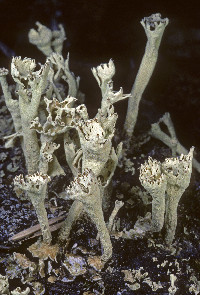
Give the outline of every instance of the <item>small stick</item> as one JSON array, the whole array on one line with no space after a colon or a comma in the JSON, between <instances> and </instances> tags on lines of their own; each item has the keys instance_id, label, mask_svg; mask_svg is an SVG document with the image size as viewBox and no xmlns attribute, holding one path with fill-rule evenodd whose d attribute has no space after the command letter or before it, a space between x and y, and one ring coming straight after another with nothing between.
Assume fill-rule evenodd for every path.
<instances>
[{"instance_id":1,"label":"small stick","mask_svg":"<svg viewBox=\"0 0 200 295\"><path fill-rule=\"evenodd\" d=\"M10 239L10 241L17 241L28 237L33 234L35 234L37 232L38 232L37 235L34 235L34 237L39 235L41 234L40 225L38 224L36 225L35 225L27 229L22 231L17 234L13 235ZM51 225L57 222L58 221L62 220L66 217L65 216L62 216L54 218L48 220L49 225ZM50 232L51 231L57 230L55 229L52 230L52 225L50 228ZM59 224L61 224L60 222Z\"/></svg>"},{"instance_id":2,"label":"small stick","mask_svg":"<svg viewBox=\"0 0 200 295\"><path fill-rule=\"evenodd\" d=\"M64 223L64 221L61 222L56 224L51 225L50 228L50 232L56 231L56 230L61 228ZM39 231L35 232L33 236L29 237L30 238L34 238L42 235L42 233L40 229Z\"/></svg>"}]
</instances>

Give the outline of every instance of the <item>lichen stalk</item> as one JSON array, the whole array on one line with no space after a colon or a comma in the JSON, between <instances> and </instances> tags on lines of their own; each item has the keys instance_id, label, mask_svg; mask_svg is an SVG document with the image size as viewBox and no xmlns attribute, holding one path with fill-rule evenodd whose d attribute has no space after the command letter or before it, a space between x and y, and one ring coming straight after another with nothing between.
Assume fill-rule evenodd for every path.
<instances>
[{"instance_id":1,"label":"lichen stalk","mask_svg":"<svg viewBox=\"0 0 200 295\"><path fill-rule=\"evenodd\" d=\"M109 220L107 226L108 230L111 232L113 227L114 221L115 218L117 214L120 209L124 204L124 202L117 200L115 202L115 206L109 218Z\"/></svg>"},{"instance_id":2,"label":"lichen stalk","mask_svg":"<svg viewBox=\"0 0 200 295\"><path fill-rule=\"evenodd\" d=\"M30 198L36 212L37 216L40 226L42 232L43 240L46 243L50 244L52 239L52 238L49 226L48 225L48 220L47 213L45 207L44 202L37 201L39 196L35 194L32 194L32 196L29 192L29 198ZM45 199L43 198L45 197L40 195L41 199ZM46 195L46 191L42 192Z\"/></svg>"},{"instance_id":3,"label":"lichen stalk","mask_svg":"<svg viewBox=\"0 0 200 295\"><path fill-rule=\"evenodd\" d=\"M14 126L16 133L20 134L22 129L21 119L18 100L14 100L12 97L12 95L8 85L6 77L8 74L9 73L7 69L3 68L0 68L0 82L4 96L6 105L12 117ZM22 147L23 149L23 137L20 138Z\"/></svg>"},{"instance_id":4,"label":"lichen stalk","mask_svg":"<svg viewBox=\"0 0 200 295\"><path fill-rule=\"evenodd\" d=\"M66 190L66 196L63 198L67 199L69 198L73 200L76 200L82 203L84 209L88 214L96 226L98 231L102 246L103 250L102 260L107 261L111 257L112 253L112 246L108 230L105 223L102 208L102 199L100 185L98 182L97 178L93 172L89 169L85 169L82 174L78 174L78 175L71 184Z\"/></svg>"},{"instance_id":5,"label":"lichen stalk","mask_svg":"<svg viewBox=\"0 0 200 295\"><path fill-rule=\"evenodd\" d=\"M140 172L140 181L144 188L151 194L152 198L152 231L155 232L160 232L163 227L164 223L165 203L165 194L167 183L165 175L162 173L161 168L161 163L149 157L148 162L145 162L145 164L141 165Z\"/></svg>"},{"instance_id":6,"label":"lichen stalk","mask_svg":"<svg viewBox=\"0 0 200 295\"><path fill-rule=\"evenodd\" d=\"M39 155L40 151L36 131L31 129L30 128L31 122L38 114L38 110L42 94L47 84L48 73L50 68L50 64L46 63L39 71L34 71L36 65L35 61L27 58L21 59L21 57L16 57L12 59L11 68L11 73L13 78L18 85L19 105L20 114L21 118L22 134L24 142L24 152L28 173L31 174L38 172L39 159Z\"/></svg>"},{"instance_id":7,"label":"lichen stalk","mask_svg":"<svg viewBox=\"0 0 200 295\"><path fill-rule=\"evenodd\" d=\"M73 225L78 219L83 211L83 204L79 201L75 200L69 210L67 217L64 222L59 233L58 239L58 243L63 246L67 247L69 240L70 233Z\"/></svg>"},{"instance_id":8,"label":"lichen stalk","mask_svg":"<svg viewBox=\"0 0 200 295\"><path fill-rule=\"evenodd\" d=\"M144 163L146 164L141 165L140 172L140 181L144 188L149 192L152 197L152 231L155 232L160 232L164 224L165 204L165 194L167 183L165 175L161 173L161 163L149 157L148 161Z\"/></svg>"},{"instance_id":9,"label":"lichen stalk","mask_svg":"<svg viewBox=\"0 0 200 295\"><path fill-rule=\"evenodd\" d=\"M144 55L138 72L134 83L131 91L131 95L128 102L128 108L125 122L124 127L124 132L129 140L132 136L137 120L140 101L142 97L144 91L151 77L155 67L157 60L158 56L158 52L161 41L165 28L169 22L167 18L162 19L160 14L157 13L144 18L141 22L146 34L147 38L147 42Z\"/></svg>"},{"instance_id":10,"label":"lichen stalk","mask_svg":"<svg viewBox=\"0 0 200 295\"><path fill-rule=\"evenodd\" d=\"M103 255L102 253L101 259L106 262L111 258L112 254L112 245L108 229L107 228L105 223L102 209L96 210L92 209L86 209L86 211L90 217L93 222L96 226L100 240L103 250Z\"/></svg>"},{"instance_id":11,"label":"lichen stalk","mask_svg":"<svg viewBox=\"0 0 200 295\"><path fill-rule=\"evenodd\" d=\"M110 59L108 63L101 64L95 68L95 67L91 69L93 74L96 79L99 86L101 90L102 96L102 100L104 100L108 85L112 87L112 79L115 74L115 67L114 63L112 59Z\"/></svg>"},{"instance_id":12,"label":"lichen stalk","mask_svg":"<svg viewBox=\"0 0 200 295\"><path fill-rule=\"evenodd\" d=\"M165 241L166 245L171 245L174 239L177 225L177 214L178 204L182 195L184 191L185 190L181 190L181 192L179 187L174 187L170 189L170 194L169 192L166 196L166 203L165 222Z\"/></svg>"},{"instance_id":13,"label":"lichen stalk","mask_svg":"<svg viewBox=\"0 0 200 295\"><path fill-rule=\"evenodd\" d=\"M19 190L24 191L27 195L27 197L31 202L35 208L38 220L39 221L43 237L44 242L50 244L52 239L51 234L49 227L48 221L47 214L44 203L46 195L47 188L47 184L50 180L50 177L48 175L37 172L37 173L30 175L26 175L25 178L21 175L15 177L14 180L14 184L16 192L17 194Z\"/></svg>"},{"instance_id":14,"label":"lichen stalk","mask_svg":"<svg viewBox=\"0 0 200 295\"><path fill-rule=\"evenodd\" d=\"M180 158L169 158L165 159L165 161L162 165L162 170L165 175L167 180L166 197L166 207L165 226L166 232L165 236L165 240L167 245L171 245L174 239L177 223L177 212L178 204L180 200L182 195L186 189L189 185L192 171L192 161L193 157L194 147L192 147L187 155L181 155Z\"/></svg>"},{"instance_id":15,"label":"lichen stalk","mask_svg":"<svg viewBox=\"0 0 200 295\"><path fill-rule=\"evenodd\" d=\"M28 174L32 174L36 172L37 172L39 163L39 155L40 151L38 143L37 135L35 131L36 130L30 130L30 127L25 123L22 121L23 128L22 128L24 136L23 135L24 141L24 152Z\"/></svg>"},{"instance_id":16,"label":"lichen stalk","mask_svg":"<svg viewBox=\"0 0 200 295\"><path fill-rule=\"evenodd\" d=\"M172 150L172 156L180 155L182 154L186 155L189 151L180 143L176 135L174 126L169 113L165 113L159 120L157 123L153 123L149 132L149 135L161 141L166 145ZM193 157L192 163L194 168L200 173L200 163L194 158ZM170 136L163 131L160 126L160 123L164 123L168 129Z\"/></svg>"}]
</instances>

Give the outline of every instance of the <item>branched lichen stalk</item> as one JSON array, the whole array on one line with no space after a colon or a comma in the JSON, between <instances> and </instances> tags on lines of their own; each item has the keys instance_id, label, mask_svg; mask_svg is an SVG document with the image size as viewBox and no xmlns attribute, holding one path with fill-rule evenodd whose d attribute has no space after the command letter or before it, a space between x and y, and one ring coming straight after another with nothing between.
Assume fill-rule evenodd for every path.
<instances>
[{"instance_id":1,"label":"branched lichen stalk","mask_svg":"<svg viewBox=\"0 0 200 295\"><path fill-rule=\"evenodd\" d=\"M35 61L28 58L21 59L21 57L16 57L12 59L11 68L11 73L13 78L18 85L19 105L20 115L21 117L22 133L24 141L24 152L28 173L31 174L38 172L39 158L40 151L39 147L36 131L31 129L30 128L31 123L34 118L38 116L38 110L40 103L41 97L47 85L48 74L50 67L50 63L48 62L38 71L34 71L36 65Z\"/></svg>"},{"instance_id":2,"label":"branched lichen stalk","mask_svg":"<svg viewBox=\"0 0 200 295\"><path fill-rule=\"evenodd\" d=\"M181 154L187 155L189 151L180 143L176 135L175 131L174 126L169 113L165 113L162 118L160 118L158 122L151 125L151 130L150 128L149 134L153 137L161 141L166 145L172 150L172 155L176 157L176 154L182 155ZM192 163L194 168L200 173L200 163L194 158L193 157ZM168 129L170 136L161 129L160 124L160 123L164 123Z\"/></svg>"},{"instance_id":3,"label":"branched lichen stalk","mask_svg":"<svg viewBox=\"0 0 200 295\"><path fill-rule=\"evenodd\" d=\"M101 106L101 113L106 116L110 107L115 103L128 97L130 97L130 94L123 94L123 90L124 89L120 88L119 92L113 91L113 83L112 79L115 73L115 67L114 63L111 58L109 62L109 63L102 64L96 67L91 69L93 74L96 79L99 86L101 90L102 95Z\"/></svg>"},{"instance_id":4,"label":"branched lichen stalk","mask_svg":"<svg viewBox=\"0 0 200 295\"><path fill-rule=\"evenodd\" d=\"M8 109L11 114L16 132L21 132L22 127L21 124L21 119L18 100L14 100L12 97L11 92L9 89L9 88L6 77L8 74L9 73L7 69L3 68L0 68L0 82L4 96L6 105Z\"/></svg>"},{"instance_id":5,"label":"branched lichen stalk","mask_svg":"<svg viewBox=\"0 0 200 295\"><path fill-rule=\"evenodd\" d=\"M54 166L58 161L54 154L53 156L54 151L58 149L60 147L59 143L58 145L49 140L50 141L43 142L43 143L40 150L40 156L39 169L40 173L47 174L52 176L52 174L50 170L49 172L49 164L54 162ZM53 171L53 173L56 173L56 171Z\"/></svg>"},{"instance_id":6,"label":"branched lichen stalk","mask_svg":"<svg viewBox=\"0 0 200 295\"><path fill-rule=\"evenodd\" d=\"M30 30L28 35L29 39L29 42L35 45L44 55L49 56L54 52L61 54L63 46L63 43L66 38L64 29L62 25L60 24L58 25L59 29L55 30L51 30L39 22L36 22L37 30L33 29Z\"/></svg>"},{"instance_id":7,"label":"branched lichen stalk","mask_svg":"<svg viewBox=\"0 0 200 295\"><path fill-rule=\"evenodd\" d=\"M86 115L82 116L82 120L77 121L77 128L80 141L81 149L75 152L75 148L70 138L65 136L66 153L67 155L66 159L74 175L77 176L77 172L81 172L85 169L91 169L95 175L97 177L101 176L102 182L105 185L101 187L101 195L103 199L103 209L106 210L111 190L109 185L117 165L120 152L121 152L121 144L119 144L116 154L111 141L114 134L114 128L117 116L114 112L113 105L107 109L106 114L102 114L100 109L95 119L89 121ZM61 230L60 240L64 241L64 239L68 240L70 231L71 228L64 230L65 227L73 224L71 217L74 217L74 223L77 219L80 206L79 201L75 201L73 207L69 211L67 218ZM113 93L111 97L113 102L122 97L122 90L121 90L115 94Z\"/></svg>"},{"instance_id":8,"label":"branched lichen stalk","mask_svg":"<svg viewBox=\"0 0 200 295\"><path fill-rule=\"evenodd\" d=\"M73 72L70 71L69 66L69 52L66 61L65 59L64 68L64 75L61 77L66 81L67 81L69 89L68 90L68 95L73 97L77 97L78 90L79 86L79 82L80 78L78 77L76 78Z\"/></svg>"},{"instance_id":9,"label":"branched lichen stalk","mask_svg":"<svg viewBox=\"0 0 200 295\"><path fill-rule=\"evenodd\" d=\"M67 58L65 61L62 55L57 53L53 53L49 58L52 64L55 69L56 74L54 76L54 83L59 82L60 78L67 82L68 86L68 96L77 97L78 90L79 86L79 82L80 78L79 77L75 77L74 73L70 71L69 64L69 52Z\"/></svg>"},{"instance_id":10,"label":"branched lichen stalk","mask_svg":"<svg viewBox=\"0 0 200 295\"><path fill-rule=\"evenodd\" d=\"M107 90L107 87L108 85L112 87L112 79L115 73L115 67L114 63L112 59L110 59L108 64L105 63L91 69L93 74L96 79L101 90L102 95L102 99L103 101Z\"/></svg>"}]
</instances>

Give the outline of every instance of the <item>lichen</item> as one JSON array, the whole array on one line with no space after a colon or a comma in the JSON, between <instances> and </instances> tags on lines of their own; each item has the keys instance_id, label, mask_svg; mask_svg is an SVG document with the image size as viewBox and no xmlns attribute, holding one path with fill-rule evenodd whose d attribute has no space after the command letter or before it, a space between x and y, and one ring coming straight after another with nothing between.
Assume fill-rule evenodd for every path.
<instances>
[{"instance_id":1,"label":"lichen","mask_svg":"<svg viewBox=\"0 0 200 295\"><path fill-rule=\"evenodd\" d=\"M30 58L13 57L11 64L11 75L16 85L9 86L7 80L9 72L6 68L0 68L0 80L6 105L11 114L15 131L5 137L7 147L14 147L15 140L19 138L25 159L27 175L17 175L14 179L14 186L17 197L30 200L36 212L37 216L43 237L43 241L38 241L28 248L33 256L39 258L36 268L32 262L22 254L14 253L14 259L22 270L33 274L37 273L43 279L46 275L45 271L48 263L48 281L52 283L58 278L59 269L54 272L50 259L55 263L61 248L65 259L62 265L74 277L85 274L88 266L99 272L111 257L113 251L110 235L119 238L137 239L146 237L150 231L161 232L164 225L166 231L165 238L166 245L170 246L174 240L177 221L177 209L180 198L189 184L192 170L192 159L195 168L200 172L199 163L193 159L193 147L189 152L179 143L169 113L165 114L157 123L152 124L150 131L137 146L138 150L151 136L161 140L171 148L173 158L168 158L162 163L151 158L140 167L140 182L152 197L152 214L147 212L144 217L139 216L133 228L129 230L114 232L115 218L118 211L123 205L123 201L115 200L115 207L111 197L113 185L112 179L121 158L123 171L137 175L136 167L129 156L127 147L131 148L131 142L138 115L140 100L151 77L158 58L158 52L162 37L168 22L167 18L161 19L161 14L157 13L144 18L141 22L147 37L146 49L130 94L124 94L122 87L115 92L113 78L116 71L115 65L112 59L91 69L93 75L97 82L101 92L101 104L94 117L90 118L88 110L84 102L84 94L79 90L80 78L71 71L69 53L66 59L62 56L63 43L66 38L63 25L59 24L57 29L51 30L37 21L37 30L31 29L28 35L30 43L36 46L46 57L46 63L38 66L35 60ZM74 201L70 208L54 245L52 245L52 237L44 199L48 196L47 186L54 176L64 175L67 168L70 172L70 185L60 194L55 194L66 201L70 200ZM97 246L99 237L102 248L102 256L90 255L87 260L77 255L73 255L66 252L72 227L84 211L99 231L95 240ZM142 282L146 283L154 290L161 288L160 283L152 282L146 273L142 273L141 269L124 271L129 288L133 290L139 289ZM116 124L118 117L114 104L127 98L129 99L123 134L116 136ZM32 286L35 294L44 294L46 289L33 277L28 281L27 272L22 281L29 282ZM137 188L133 188L130 194L139 196L146 208L149 204L148 195ZM2 292L9 294L7 290L7 277L0 276ZM18 287L12 294L29 294L29 289L23 291ZM103 215L114 207L107 224ZM160 123L167 125L169 135L161 130ZM171 294L175 291L174 278L171 274ZM8 171L16 172L18 167L7 166ZM134 204L132 196L125 202ZM120 218L116 227L120 230ZM181 156L176 159L176 153ZM84 255L89 253L82 251Z\"/></svg>"},{"instance_id":2,"label":"lichen","mask_svg":"<svg viewBox=\"0 0 200 295\"><path fill-rule=\"evenodd\" d=\"M186 189L189 185L192 171L192 164L194 147L192 147L187 155L181 154L180 158L166 158L162 164L159 162L150 158L148 160L145 164L141 165L140 172L140 179L141 183L144 187L152 196L152 231L160 232L165 222L166 235L165 236L165 241L167 245L171 245L174 239L177 222L177 210L178 204L182 195Z\"/></svg>"}]
</instances>

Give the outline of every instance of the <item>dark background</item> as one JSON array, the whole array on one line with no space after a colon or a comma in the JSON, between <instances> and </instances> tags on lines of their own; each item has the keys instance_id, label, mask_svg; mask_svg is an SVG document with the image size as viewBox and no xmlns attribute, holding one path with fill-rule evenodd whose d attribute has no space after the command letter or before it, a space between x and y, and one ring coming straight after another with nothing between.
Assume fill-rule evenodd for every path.
<instances>
[{"instance_id":1,"label":"dark background","mask_svg":"<svg viewBox=\"0 0 200 295\"><path fill-rule=\"evenodd\" d=\"M122 85L125 93L129 93L145 49L146 37L140 21L143 17L159 12L165 17L169 18L170 22L164 34L159 53L159 58L151 80L144 94L139 116L144 128L149 128L151 123L156 122L165 111L170 111L180 141L188 148L193 145L200 149L200 26L200 6L197 2L187 1L136 1L126 0L122 1L104 0L75 0L71 1L65 0L54 1L40 0L24 1L0 0L0 65L9 68L12 55L35 58L38 62L45 63L45 58L33 45L29 44L27 35L30 28L34 27L35 22L39 21L48 27L55 28L57 24L62 23L66 31L67 39L63 53L65 58L70 51L70 68L76 75L81 77L80 89L86 94L86 103L89 107L91 117L95 114L100 104L101 97L99 88L91 72L90 68L104 62L108 62L111 57L115 61L116 73L114 79L114 89L118 90ZM120 116L118 125L122 126L126 111L126 102L121 102L115 107Z\"/></svg>"}]
</instances>

